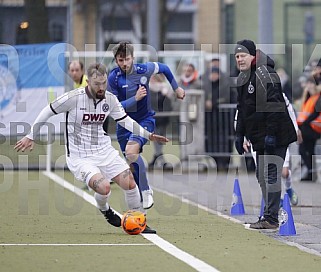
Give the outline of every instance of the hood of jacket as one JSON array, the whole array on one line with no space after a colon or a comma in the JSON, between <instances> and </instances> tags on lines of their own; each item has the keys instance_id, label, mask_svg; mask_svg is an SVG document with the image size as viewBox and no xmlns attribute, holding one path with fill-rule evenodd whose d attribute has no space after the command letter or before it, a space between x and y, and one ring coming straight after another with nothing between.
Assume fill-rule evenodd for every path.
<instances>
[{"instance_id":1,"label":"hood of jacket","mask_svg":"<svg viewBox=\"0 0 321 272\"><path fill-rule=\"evenodd\" d=\"M275 62L267 55L260 50L258 49L256 52L256 56L252 64L252 67L256 68L261 66L264 65L268 66L274 69L275 65Z\"/></svg>"}]
</instances>

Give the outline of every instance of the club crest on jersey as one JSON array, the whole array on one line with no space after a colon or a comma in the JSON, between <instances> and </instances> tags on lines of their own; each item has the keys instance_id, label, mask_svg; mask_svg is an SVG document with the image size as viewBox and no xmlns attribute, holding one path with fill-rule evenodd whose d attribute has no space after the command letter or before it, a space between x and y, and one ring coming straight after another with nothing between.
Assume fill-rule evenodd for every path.
<instances>
[{"instance_id":1,"label":"club crest on jersey","mask_svg":"<svg viewBox=\"0 0 321 272\"><path fill-rule=\"evenodd\" d=\"M102 107L102 109L105 113L106 112L109 110L109 105L106 103L104 103Z\"/></svg>"},{"instance_id":2,"label":"club crest on jersey","mask_svg":"<svg viewBox=\"0 0 321 272\"><path fill-rule=\"evenodd\" d=\"M250 83L248 87L248 93L252 94L253 92L254 94L255 89L251 82Z\"/></svg>"},{"instance_id":3,"label":"club crest on jersey","mask_svg":"<svg viewBox=\"0 0 321 272\"><path fill-rule=\"evenodd\" d=\"M144 85L147 83L147 78L148 77L144 76L140 78L140 83Z\"/></svg>"}]
</instances>

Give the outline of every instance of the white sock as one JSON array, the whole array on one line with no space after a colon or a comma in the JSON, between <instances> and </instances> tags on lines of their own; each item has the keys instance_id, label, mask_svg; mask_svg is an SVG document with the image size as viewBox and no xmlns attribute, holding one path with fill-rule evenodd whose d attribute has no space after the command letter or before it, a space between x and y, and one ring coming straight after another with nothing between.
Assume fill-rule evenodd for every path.
<instances>
[{"instance_id":1,"label":"white sock","mask_svg":"<svg viewBox=\"0 0 321 272\"><path fill-rule=\"evenodd\" d=\"M140 194L137 185L136 185L134 189L128 190L124 190L125 195L125 199L128 207L130 210L140 210L141 212L142 204L140 200Z\"/></svg>"},{"instance_id":2,"label":"white sock","mask_svg":"<svg viewBox=\"0 0 321 272\"><path fill-rule=\"evenodd\" d=\"M95 192L94 197L96 201L98 209L99 209L103 211L107 211L109 209L109 205L107 201L109 196L110 196L111 192L110 191L108 195L102 195Z\"/></svg>"},{"instance_id":3,"label":"white sock","mask_svg":"<svg viewBox=\"0 0 321 272\"><path fill-rule=\"evenodd\" d=\"M284 182L285 190L287 190L291 188L292 180L291 176L291 172L289 169L289 174L287 178L282 178Z\"/></svg>"}]
</instances>

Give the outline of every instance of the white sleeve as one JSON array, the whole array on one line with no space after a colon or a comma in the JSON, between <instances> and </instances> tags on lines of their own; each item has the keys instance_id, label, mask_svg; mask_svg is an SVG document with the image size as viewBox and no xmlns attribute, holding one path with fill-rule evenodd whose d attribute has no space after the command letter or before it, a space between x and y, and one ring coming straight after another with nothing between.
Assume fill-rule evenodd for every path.
<instances>
[{"instance_id":1,"label":"white sleeve","mask_svg":"<svg viewBox=\"0 0 321 272\"><path fill-rule=\"evenodd\" d=\"M118 99L114 94L108 92L108 94L106 91L106 100L110 107L110 111L109 116L115 120L117 122L125 117L127 114Z\"/></svg>"},{"instance_id":2,"label":"white sleeve","mask_svg":"<svg viewBox=\"0 0 321 272\"><path fill-rule=\"evenodd\" d=\"M73 108L74 108L77 102L78 96L79 94L80 96L81 92L84 92L84 87L83 90L76 89L69 92L65 93L60 96L50 104L50 106L53 112L56 114L67 112Z\"/></svg>"},{"instance_id":3,"label":"white sleeve","mask_svg":"<svg viewBox=\"0 0 321 272\"><path fill-rule=\"evenodd\" d=\"M119 101L116 96L110 93L108 93L108 97L106 98L109 102L111 109L110 107L110 112L109 116L113 118L117 123L133 133L142 137L149 140L150 132L146 130L142 127L134 120L130 117L127 114Z\"/></svg>"},{"instance_id":4,"label":"white sleeve","mask_svg":"<svg viewBox=\"0 0 321 272\"><path fill-rule=\"evenodd\" d=\"M296 119L296 115L292 105L289 101L285 94L283 92L283 95L287 108L289 115L294 126L296 131L298 131L298 127Z\"/></svg>"},{"instance_id":5,"label":"white sleeve","mask_svg":"<svg viewBox=\"0 0 321 272\"><path fill-rule=\"evenodd\" d=\"M149 138L151 134L152 133L148 131L141 126L134 120L131 117L127 116L126 117L116 122L128 130L132 132L137 135L149 140Z\"/></svg>"},{"instance_id":6,"label":"white sleeve","mask_svg":"<svg viewBox=\"0 0 321 272\"><path fill-rule=\"evenodd\" d=\"M35 136L39 133L41 127L50 117L55 115L55 113L51 110L50 105L47 105L40 113L34 122L29 133L25 136L28 138L32 140L34 140Z\"/></svg>"}]
</instances>

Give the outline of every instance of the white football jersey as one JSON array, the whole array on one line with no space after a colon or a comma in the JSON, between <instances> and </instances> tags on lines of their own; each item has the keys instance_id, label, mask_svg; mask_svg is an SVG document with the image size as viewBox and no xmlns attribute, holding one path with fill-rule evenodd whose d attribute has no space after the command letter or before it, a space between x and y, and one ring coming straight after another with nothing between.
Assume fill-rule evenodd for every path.
<instances>
[{"instance_id":1,"label":"white football jersey","mask_svg":"<svg viewBox=\"0 0 321 272\"><path fill-rule=\"evenodd\" d=\"M66 113L65 120L65 132L66 154L68 157L87 158L99 155L112 159L119 153L111 145L111 140L109 136L104 135L103 124L108 116L112 117L116 121L123 120L127 115L116 96L108 92L105 93L105 98L98 100L92 97L88 87L82 87L63 94L50 104L50 108L55 114Z\"/></svg>"}]
</instances>

